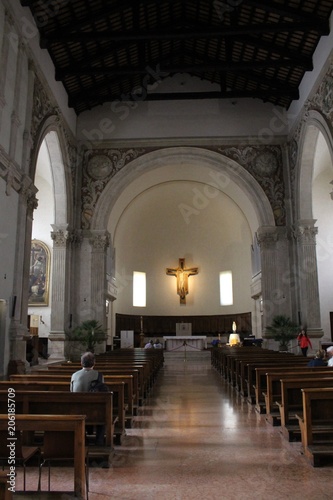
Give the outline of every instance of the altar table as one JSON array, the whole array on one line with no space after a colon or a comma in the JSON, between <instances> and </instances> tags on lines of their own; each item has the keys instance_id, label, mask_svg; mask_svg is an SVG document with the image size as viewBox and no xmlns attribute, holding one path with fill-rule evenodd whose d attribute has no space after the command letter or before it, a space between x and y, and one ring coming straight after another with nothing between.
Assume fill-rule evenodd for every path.
<instances>
[{"instance_id":1,"label":"altar table","mask_svg":"<svg viewBox=\"0 0 333 500\"><path fill-rule=\"evenodd\" d=\"M168 352L173 350L178 351L193 351L202 350L207 348L207 336L176 336L164 336L163 339L165 342L165 347Z\"/></svg>"}]
</instances>

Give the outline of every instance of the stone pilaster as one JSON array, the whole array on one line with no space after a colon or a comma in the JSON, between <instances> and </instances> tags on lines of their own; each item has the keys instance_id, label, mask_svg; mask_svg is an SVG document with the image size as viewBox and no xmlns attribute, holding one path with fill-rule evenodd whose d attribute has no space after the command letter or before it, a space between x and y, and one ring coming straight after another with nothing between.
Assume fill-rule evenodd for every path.
<instances>
[{"instance_id":1,"label":"stone pilaster","mask_svg":"<svg viewBox=\"0 0 333 500\"><path fill-rule=\"evenodd\" d=\"M296 241L298 270L297 277L297 284L298 284L301 319L302 324L307 328L308 332L311 337L322 337L323 333L321 326L320 312L319 293L317 265L316 248L316 237L318 230L315 226L316 220L310 219L305 220L299 220L294 229L294 234Z\"/></svg>"},{"instance_id":2,"label":"stone pilaster","mask_svg":"<svg viewBox=\"0 0 333 500\"><path fill-rule=\"evenodd\" d=\"M257 233L258 243L260 247L261 263L261 285L263 309L263 331L265 327L270 324L272 317L277 313L276 300L276 293L278 281L277 278L277 269L276 246L278 235L276 227L270 226L263 226L258 229Z\"/></svg>"},{"instance_id":3,"label":"stone pilaster","mask_svg":"<svg viewBox=\"0 0 333 500\"><path fill-rule=\"evenodd\" d=\"M22 97L22 71L24 48L24 44L19 39L17 50L16 73L15 77L14 100L13 112L11 118L11 130L10 137L9 154L11 158L15 158L17 139L17 134L21 123L19 115L20 105L20 101Z\"/></svg>"},{"instance_id":4,"label":"stone pilaster","mask_svg":"<svg viewBox=\"0 0 333 500\"><path fill-rule=\"evenodd\" d=\"M33 145L31 134L31 127L32 119L34 83L35 79L35 73L36 69L30 59L29 61L28 72L27 99L25 117L25 122L23 136L22 161L21 162L23 172L29 172L29 168L30 166L29 162L31 150Z\"/></svg>"},{"instance_id":5,"label":"stone pilaster","mask_svg":"<svg viewBox=\"0 0 333 500\"><path fill-rule=\"evenodd\" d=\"M107 294L106 271L106 251L110 242L109 234L105 231L91 231L90 239L91 251L91 310L94 316L94 318L102 324L104 329L106 326L106 298Z\"/></svg>"},{"instance_id":6,"label":"stone pilaster","mask_svg":"<svg viewBox=\"0 0 333 500\"><path fill-rule=\"evenodd\" d=\"M27 334L27 321L28 301L29 281L30 259L31 239L33 215L33 211L37 208L36 189L32 182L28 177L24 176L22 179L19 194L19 199L17 223L17 241L15 259L15 270L13 288L13 296L15 299L15 309L12 316L9 330L10 334L10 360L20 360L25 362L26 356L26 343L24 338Z\"/></svg>"},{"instance_id":7,"label":"stone pilaster","mask_svg":"<svg viewBox=\"0 0 333 500\"><path fill-rule=\"evenodd\" d=\"M2 113L3 109L6 104L5 95L5 85L7 76L9 53L9 49L10 35L13 25L13 19L7 11L5 17L4 30L3 37L2 48L0 56L0 69L1 67L0 76L0 131L1 133L2 121Z\"/></svg>"}]
</instances>

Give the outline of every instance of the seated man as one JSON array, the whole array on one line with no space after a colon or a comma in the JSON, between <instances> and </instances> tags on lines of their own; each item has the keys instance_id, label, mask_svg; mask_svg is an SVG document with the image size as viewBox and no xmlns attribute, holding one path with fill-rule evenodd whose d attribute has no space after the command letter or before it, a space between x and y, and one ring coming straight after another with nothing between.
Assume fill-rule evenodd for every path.
<instances>
[{"instance_id":1,"label":"seated man","mask_svg":"<svg viewBox=\"0 0 333 500\"><path fill-rule=\"evenodd\" d=\"M154 348L159 348L159 349L163 348L162 344L160 343L159 339L156 339L153 345Z\"/></svg>"},{"instance_id":2,"label":"seated man","mask_svg":"<svg viewBox=\"0 0 333 500\"><path fill-rule=\"evenodd\" d=\"M326 366L327 364L324 359L325 357L325 351L321 350L318 350L314 358L312 360L311 359L307 365L308 367L321 366Z\"/></svg>"},{"instance_id":3,"label":"seated man","mask_svg":"<svg viewBox=\"0 0 333 500\"><path fill-rule=\"evenodd\" d=\"M329 346L326 350L328 362L327 365L331 367L333 367L333 346Z\"/></svg>"},{"instance_id":4,"label":"seated man","mask_svg":"<svg viewBox=\"0 0 333 500\"><path fill-rule=\"evenodd\" d=\"M92 382L98 382L104 383L104 378L102 374L96 370L94 370L95 362L95 355L91 352L85 352L81 357L81 363L82 369L72 374L71 379L71 384L70 388L71 392L91 392L91 386ZM95 444L98 446L104 446L105 425L96 425L96 439ZM91 426L87 426L88 434L91 430Z\"/></svg>"}]
</instances>

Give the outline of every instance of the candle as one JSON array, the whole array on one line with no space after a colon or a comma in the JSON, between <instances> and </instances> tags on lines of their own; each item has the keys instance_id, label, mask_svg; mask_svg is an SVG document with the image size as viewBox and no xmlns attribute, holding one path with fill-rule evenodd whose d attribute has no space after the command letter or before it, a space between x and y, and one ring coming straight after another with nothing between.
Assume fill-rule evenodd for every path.
<instances>
[{"instance_id":1,"label":"candle","mask_svg":"<svg viewBox=\"0 0 333 500\"><path fill-rule=\"evenodd\" d=\"M236 323L237 322L233 321L232 326L232 331L235 332L237 331L237 328Z\"/></svg>"}]
</instances>

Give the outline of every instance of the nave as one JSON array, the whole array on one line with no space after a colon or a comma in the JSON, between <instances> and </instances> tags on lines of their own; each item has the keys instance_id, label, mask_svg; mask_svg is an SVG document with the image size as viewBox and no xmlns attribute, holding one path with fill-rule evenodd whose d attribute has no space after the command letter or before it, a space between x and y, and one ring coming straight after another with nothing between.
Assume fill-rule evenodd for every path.
<instances>
[{"instance_id":1,"label":"nave","mask_svg":"<svg viewBox=\"0 0 333 500\"><path fill-rule=\"evenodd\" d=\"M165 352L165 362L149 398L140 410L132 428L127 430L122 445L116 446L110 469L90 466L90 483L89 500L221 500L263 499L322 500L332 498L333 486L333 465L314 469L302 455L300 443L288 443L280 433L278 427L273 427L230 387L211 366L210 354L207 350L195 353L171 353ZM73 481L71 471L65 468L51 467L51 490L71 490ZM35 495L16 496L21 499L39 498ZM28 472L28 487L34 476ZM58 499L65 500L70 496L59 495ZM43 495L43 500L49 499L47 495Z\"/></svg>"}]
</instances>

